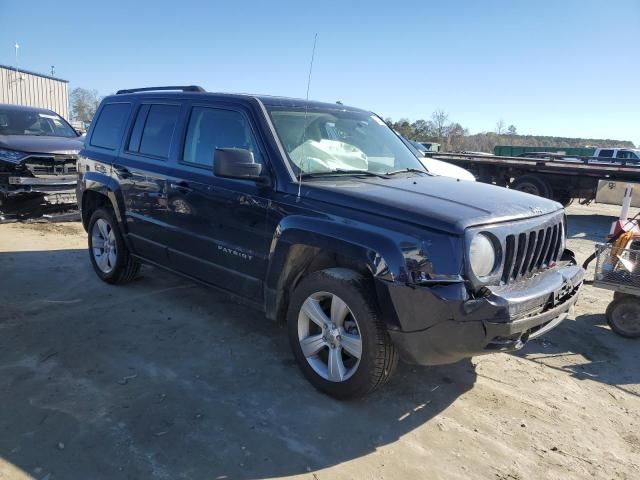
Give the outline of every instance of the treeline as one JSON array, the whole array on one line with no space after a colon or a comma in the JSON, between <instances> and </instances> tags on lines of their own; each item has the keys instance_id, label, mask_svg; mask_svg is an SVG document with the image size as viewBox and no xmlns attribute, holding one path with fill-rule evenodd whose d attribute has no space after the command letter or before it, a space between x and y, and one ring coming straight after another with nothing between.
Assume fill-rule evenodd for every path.
<instances>
[{"instance_id":1,"label":"treeline","mask_svg":"<svg viewBox=\"0 0 640 480\"><path fill-rule=\"evenodd\" d=\"M629 148L635 148L634 142L608 139L576 138L528 135L519 135L514 125L508 126L501 120L496 123L495 131L475 134L469 134L468 130L458 123L450 121L447 114L440 110L436 110L432 115L430 120L420 119L410 123L406 118L395 121L389 118L385 119L386 123L392 128L405 137L420 142L436 142L440 144L443 151L473 151L493 153L495 145L555 147L580 147L591 146Z\"/></svg>"}]
</instances>

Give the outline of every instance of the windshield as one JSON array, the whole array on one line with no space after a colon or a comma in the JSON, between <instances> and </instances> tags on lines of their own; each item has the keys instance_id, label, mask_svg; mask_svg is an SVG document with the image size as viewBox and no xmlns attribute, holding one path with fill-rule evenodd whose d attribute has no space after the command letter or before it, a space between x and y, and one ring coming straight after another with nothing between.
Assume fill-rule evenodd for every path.
<instances>
[{"instance_id":1,"label":"windshield","mask_svg":"<svg viewBox=\"0 0 640 480\"><path fill-rule=\"evenodd\" d=\"M272 107L269 111L277 132L296 174L310 174L330 172L369 172L382 174L407 169L425 170L414 154L410 151L385 123L376 116L368 113L328 109L308 109L306 113L304 108Z\"/></svg>"},{"instance_id":2,"label":"windshield","mask_svg":"<svg viewBox=\"0 0 640 480\"><path fill-rule=\"evenodd\" d=\"M74 138L78 135L69 124L58 115L52 112L41 112L29 110L0 108L0 135L21 135L48 136Z\"/></svg>"}]
</instances>

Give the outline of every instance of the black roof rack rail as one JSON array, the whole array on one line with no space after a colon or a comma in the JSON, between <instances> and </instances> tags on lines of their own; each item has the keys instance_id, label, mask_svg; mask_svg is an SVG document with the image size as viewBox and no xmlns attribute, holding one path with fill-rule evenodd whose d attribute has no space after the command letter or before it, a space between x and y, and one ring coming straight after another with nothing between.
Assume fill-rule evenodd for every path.
<instances>
[{"instance_id":1,"label":"black roof rack rail","mask_svg":"<svg viewBox=\"0 0 640 480\"><path fill-rule=\"evenodd\" d=\"M150 87L117 90L116 95L122 94L126 94L139 92L154 91L172 91L195 92L207 92L204 88L194 85L188 86L172 86Z\"/></svg>"}]
</instances>

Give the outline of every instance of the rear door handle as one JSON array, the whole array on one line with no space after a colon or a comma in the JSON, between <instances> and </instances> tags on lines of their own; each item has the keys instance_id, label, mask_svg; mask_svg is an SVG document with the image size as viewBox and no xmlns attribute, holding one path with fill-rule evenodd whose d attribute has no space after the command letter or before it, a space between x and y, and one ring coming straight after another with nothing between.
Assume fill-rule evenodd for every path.
<instances>
[{"instance_id":1,"label":"rear door handle","mask_svg":"<svg viewBox=\"0 0 640 480\"><path fill-rule=\"evenodd\" d=\"M182 193L189 193L193 191L193 189L186 182L182 181L175 183L170 183L170 188L174 190L176 190Z\"/></svg>"}]
</instances>

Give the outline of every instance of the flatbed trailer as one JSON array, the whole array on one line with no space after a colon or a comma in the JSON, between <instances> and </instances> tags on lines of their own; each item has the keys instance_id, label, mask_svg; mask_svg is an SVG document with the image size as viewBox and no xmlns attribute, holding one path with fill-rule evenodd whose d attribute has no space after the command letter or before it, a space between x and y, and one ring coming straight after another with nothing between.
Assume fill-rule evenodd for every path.
<instances>
[{"instance_id":1,"label":"flatbed trailer","mask_svg":"<svg viewBox=\"0 0 640 480\"><path fill-rule=\"evenodd\" d=\"M566 159L547 159L459 153L439 153L432 154L430 157L457 165L468 170L476 176L477 180L487 183L512 188L555 200L566 206L574 199L580 199L581 203L588 203L595 199L600 179L612 182L640 183L640 164L606 157L573 157Z\"/></svg>"}]
</instances>

